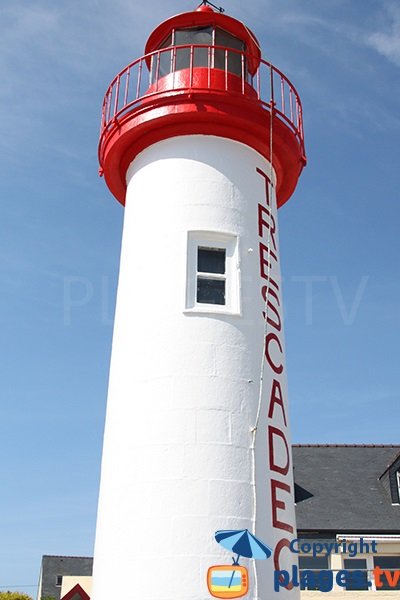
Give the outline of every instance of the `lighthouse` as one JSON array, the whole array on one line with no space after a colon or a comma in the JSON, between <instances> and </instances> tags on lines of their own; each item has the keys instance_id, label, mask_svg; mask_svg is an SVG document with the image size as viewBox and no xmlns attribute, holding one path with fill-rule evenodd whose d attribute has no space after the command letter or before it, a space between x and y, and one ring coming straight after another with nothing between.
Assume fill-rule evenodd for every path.
<instances>
[{"instance_id":1,"label":"lighthouse","mask_svg":"<svg viewBox=\"0 0 400 600\"><path fill-rule=\"evenodd\" d=\"M299 599L299 587L291 579L274 591L274 573L282 569L292 573L297 561L289 546L296 535L284 340L277 209L291 197L305 162L301 101L296 89L282 72L262 58L258 39L243 23L204 2L194 10L168 18L149 35L143 55L125 68L111 82L103 102L99 150L100 172L112 194L125 208L120 267L111 359L94 558L93 600L198 600L247 594L252 600ZM215 541L216 530L247 530L273 548L272 556L263 562L244 557L239 563L248 569L248 589L223 595L210 592L206 575L214 565L232 564L230 553Z\"/></svg>"}]
</instances>

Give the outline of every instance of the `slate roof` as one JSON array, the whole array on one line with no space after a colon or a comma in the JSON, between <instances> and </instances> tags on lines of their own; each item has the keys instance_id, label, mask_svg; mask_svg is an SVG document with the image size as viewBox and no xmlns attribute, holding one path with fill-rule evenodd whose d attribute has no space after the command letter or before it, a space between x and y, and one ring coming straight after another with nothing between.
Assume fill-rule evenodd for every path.
<instances>
[{"instance_id":1,"label":"slate roof","mask_svg":"<svg viewBox=\"0 0 400 600\"><path fill-rule=\"evenodd\" d=\"M393 505L389 494L379 479L400 453L400 445L293 445L294 476L298 498L296 508L297 527L300 532L315 532L380 533L400 533L400 505Z\"/></svg>"}]
</instances>

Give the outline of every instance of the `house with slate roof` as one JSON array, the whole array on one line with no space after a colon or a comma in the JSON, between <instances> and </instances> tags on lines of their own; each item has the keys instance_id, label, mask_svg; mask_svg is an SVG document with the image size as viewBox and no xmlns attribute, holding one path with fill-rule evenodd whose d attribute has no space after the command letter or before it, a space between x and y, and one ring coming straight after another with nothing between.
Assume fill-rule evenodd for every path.
<instances>
[{"instance_id":1,"label":"house with slate roof","mask_svg":"<svg viewBox=\"0 0 400 600\"><path fill-rule=\"evenodd\" d=\"M293 445L293 454L297 527L300 544L305 551L316 540L325 540L329 545L336 541L339 547L329 554L322 552L313 557L311 552L299 554L299 566L301 570L309 569L313 570L330 569L337 573L343 569L361 571L363 575L349 582L346 587L335 586L327 598L363 598L369 600L374 594L382 600L399 598L400 582L400 445ZM318 586L311 584L302 595L321 595L315 590ZM375 581L373 572L377 567L386 572L379 575L379 581Z\"/></svg>"},{"instance_id":2,"label":"house with slate roof","mask_svg":"<svg viewBox=\"0 0 400 600\"><path fill-rule=\"evenodd\" d=\"M318 590L318 583L309 581L302 592L302 600L323 596L328 600L398 600L400 596L400 445L293 445L293 453L297 530L300 572L310 571L317 574L324 570L332 570L334 577L333 590L327 594ZM89 600L90 586L82 582L92 574L92 558L81 557L43 556L38 597L50 596L58 600ZM335 577L345 569L350 573L357 572L359 576L347 579L345 587L337 585ZM323 550L315 555L306 549L314 543L327 544L332 551ZM379 582L375 581L373 572L377 567L390 575L381 574Z\"/></svg>"},{"instance_id":3,"label":"house with slate roof","mask_svg":"<svg viewBox=\"0 0 400 600\"><path fill-rule=\"evenodd\" d=\"M60 600L64 576L72 576L78 578L85 576L91 576L92 572L93 558L89 557L53 556L45 555L42 558L39 580L37 600L41 600L41 598L53 598L56 600ZM87 599L82 597L83 600Z\"/></svg>"}]
</instances>

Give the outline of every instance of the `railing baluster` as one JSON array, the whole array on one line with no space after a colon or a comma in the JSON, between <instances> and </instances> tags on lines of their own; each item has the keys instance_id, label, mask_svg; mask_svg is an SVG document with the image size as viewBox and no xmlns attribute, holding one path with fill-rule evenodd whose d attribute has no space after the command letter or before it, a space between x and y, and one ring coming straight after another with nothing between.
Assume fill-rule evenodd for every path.
<instances>
[{"instance_id":1,"label":"railing baluster","mask_svg":"<svg viewBox=\"0 0 400 600\"><path fill-rule=\"evenodd\" d=\"M124 107L127 103L129 90L130 70L130 67L128 67L126 75L125 85L124 102Z\"/></svg>"},{"instance_id":2,"label":"railing baluster","mask_svg":"<svg viewBox=\"0 0 400 600\"><path fill-rule=\"evenodd\" d=\"M189 73L190 77L189 78L189 85L191 89L193 85L193 76L194 48L192 44L190 47L190 54Z\"/></svg>"},{"instance_id":3,"label":"railing baluster","mask_svg":"<svg viewBox=\"0 0 400 600\"><path fill-rule=\"evenodd\" d=\"M270 69L270 90L271 96L270 100L271 108L276 105L275 104L274 87L274 79L273 68L271 64L269 65Z\"/></svg>"},{"instance_id":4,"label":"railing baluster","mask_svg":"<svg viewBox=\"0 0 400 600\"><path fill-rule=\"evenodd\" d=\"M115 92L114 105L114 112L113 117L114 115L114 118L118 111L119 94L120 84L120 75L118 75L117 80Z\"/></svg>"},{"instance_id":5,"label":"railing baluster","mask_svg":"<svg viewBox=\"0 0 400 600\"><path fill-rule=\"evenodd\" d=\"M112 93L112 87L110 87L108 91L107 98L107 104L108 102L107 111L107 125L110 120L111 114Z\"/></svg>"},{"instance_id":6,"label":"railing baluster","mask_svg":"<svg viewBox=\"0 0 400 600\"><path fill-rule=\"evenodd\" d=\"M211 48L209 45L207 52L207 67L208 65L207 74L207 84L209 90L211 87L211 61L212 59Z\"/></svg>"},{"instance_id":7,"label":"railing baluster","mask_svg":"<svg viewBox=\"0 0 400 600\"><path fill-rule=\"evenodd\" d=\"M143 63L143 59L141 59L139 63L138 69L137 82L136 91L136 95L135 100L137 100L140 96L141 79ZM150 65L150 74L151 72L152 62Z\"/></svg>"},{"instance_id":8,"label":"railing baluster","mask_svg":"<svg viewBox=\"0 0 400 600\"><path fill-rule=\"evenodd\" d=\"M224 52L225 56L225 91L229 90L228 89L228 51L226 48Z\"/></svg>"},{"instance_id":9,"label":"railing baluster","mask_svg":"<svg viewBox=\"0 0 400 600\"><path fill-rule=\"evenodd\" d=\"M282 76L281 77L281 94L282 110L283 114L287 114L285 112L285 93L284 80Z\"/></svg>"},{"instance_id":10,"label":"railing baluster","mask_svg":"<svg viewBox=\"0 0 400 600\"><path fill-rule=\"evenodd\" d=\"M241 53L241 77L242 91L243 96L245 92L245 58L243 53Z\"/></svg>"},{"instance_id":11,"label":"railing baluster","mask_svg":"<svg viewBox=\"0 0 400 600\"><path fill-rule=\"evenodd\" d=\"M157 56L157 60L156 77L156 91L158 91L159 82L160 66L160 51L158 51Z\"/></svg>"},{"instance_id":12,"label":"railing baluster","mask_svg":"<svg viewBox=\"0 0 400 600\"><path fill-rule=\"evenodd\" d=\"M102 131L103 131L106 125L106 96L103 100L102 107L101 121L100 128L100 136L102 135Z\"/></svg>"},{"instance_id":13,"label":"railing baluster","mask_svg":"<svg viewBox=\"0 0 400 600\"><path fill-rule=\"evenodd\" d=\"M290 119L292 123L294 123L293 110L293 92L291 86L289 91L290 107Z\"/></svg>"},{"instance_id":14,"label":"railing baluster","mask_svg":"<svg viewBox=\"0 0 400 600\"><path fill-rule=\"evenodd\" d=\"M173 75L173 87L175 90L175 83L176 65L176 47L173 47L171 54L171 60L172 62L171 67Z\"/></svg>"}]
</instances>

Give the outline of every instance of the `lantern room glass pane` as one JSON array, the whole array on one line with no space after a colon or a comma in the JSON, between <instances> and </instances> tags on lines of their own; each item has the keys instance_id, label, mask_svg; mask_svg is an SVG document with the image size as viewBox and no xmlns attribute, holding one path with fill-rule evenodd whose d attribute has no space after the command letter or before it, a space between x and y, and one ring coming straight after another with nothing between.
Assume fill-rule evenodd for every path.
<instances>
[{"instance_id":1,"label":"lantern room glass pane","mask_svg":"<svg viewBox=\"0 0 400 600\"><path fill-rule=\"evenodd\" d=\"M212 27L207 27L205 28L195 28L176 30L174 36L174 46L191 45L195 46L202 45L211 46L212 42ZM191 63L190 52L190 47L178 49L176 51L176 70L179 70L189 68ZM208 66L208 53L207 48L193 48L192 67L204 67Z\"/></svg>"},{"instance_id":2,"label":"lantern room glass pane","mask_svg":"<svg viewBox=\"0 0 400 600\"><path fill-rule=\"evenodd\" d=\"M175 30L174 41L174 46L185 45L208 45L208 46L212 44L212 27L206 27L204 28L199 28L179 29Z\"/></svg>"},{"instance_id":3,"label":"lantern room glass pane","mask_svg":"<svg viewBox=\"0 0 400 600\"><path fill-rule=\"evenodd\" d=\"M172 65L173 55L171 50L164 50L172 45L172 34L170 34L164 41L160 46L159 49L164 51L153 54L151 59L150 80L150 84L155 83L159 79L164 76L170 73L172 69Z\"/></svg>"},{"instance_id":4,"label":"lantern room glass pane","mask_svg":"<svg viewBox=\"0 0 400 600\"><path fill-rule=\"evenodd\" d=\"M215 49L214 67L228 71L238 76L245 76L245 63L242 68L242 57L241 53L245 52L246 47L244 42L238 38L223 30L216 27L215 34L215 45L228 49L226 53L223 49ZM240 52L232 52L228 50L233 49Z\"/></svg>"},{"instance_id":5,"label":"lantern room glass pane","mask_svg":"<svg viewBox=\"0 0 400 600\"><path fill-rule=\"evenodd\" d=\"M216 28L215 33L215 45L238 50L242 52L245 51L245 46L244 42L240 39L221 29Z\"/></svg>"}]
</instances>

